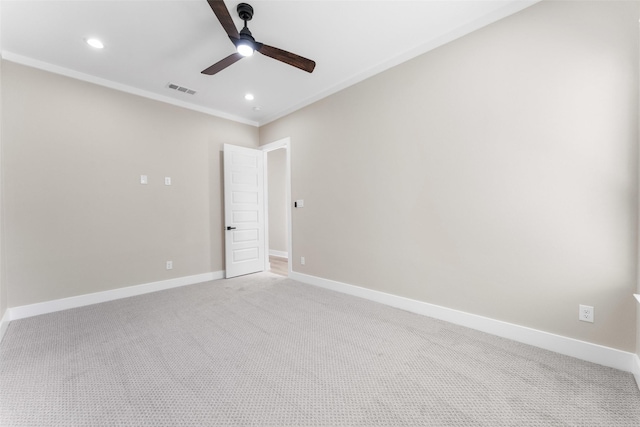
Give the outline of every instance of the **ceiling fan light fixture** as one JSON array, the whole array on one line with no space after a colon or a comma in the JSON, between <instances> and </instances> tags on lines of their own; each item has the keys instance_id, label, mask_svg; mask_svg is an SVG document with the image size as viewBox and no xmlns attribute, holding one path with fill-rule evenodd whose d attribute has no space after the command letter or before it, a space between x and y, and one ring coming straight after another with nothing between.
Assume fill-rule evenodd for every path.
<instances>
[{"instance_id":1,"label":"ceiling fan light fixture","mask_svg":"<svg viewBox=\"0 0 640 427\"><path fill-rule=\"evenodd\" d=\"M104 47L104 45L101 40L100 40L96 38L89 38L85 40L88 45L94 48L99 49L103 49Z\"/></svg>"},{"instance_id":2,"label":"ceiling fan light fixture","mask_svg":"<svg viewBox=\"0 0 640 427\"><path fill-rule=\"evenodd\" d=\"M245 57L252 56L254 52L253 46L248 42L246 41L242 41L238 43L237 48L237 52L241 55Z\"/></svg>"}]
</instances>

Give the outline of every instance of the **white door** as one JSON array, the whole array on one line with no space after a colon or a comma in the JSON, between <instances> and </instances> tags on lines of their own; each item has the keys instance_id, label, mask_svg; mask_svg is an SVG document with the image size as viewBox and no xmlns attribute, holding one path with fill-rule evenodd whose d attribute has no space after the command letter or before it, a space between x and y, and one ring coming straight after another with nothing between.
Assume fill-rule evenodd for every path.
<instances>
[{"instance_id":1,"label":"white door","mask_svg":"<svg viewBox=\"0 0 640 427\"><path fill-rule=\"evenodd\" d=\"M224 191L225 213L225 239L226 277L228 278L265 270L265 226L264 203L264 155L263 151L224 144Z\"/></svg>"}]
</instances>

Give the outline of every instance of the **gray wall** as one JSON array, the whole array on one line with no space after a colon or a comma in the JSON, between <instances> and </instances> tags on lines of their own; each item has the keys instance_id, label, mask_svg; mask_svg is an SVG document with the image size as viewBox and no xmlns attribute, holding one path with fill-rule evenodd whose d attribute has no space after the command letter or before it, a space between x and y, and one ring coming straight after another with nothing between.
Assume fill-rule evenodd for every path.
<instances>
[{"instance_id":1,"label":"gray wall","mask_svg":"<svg viewBox=\"0 0 640 427\"><path fill-rule=\"evenodd\" d=\"M221 149L223 143L257 147L258 128L225 120L5 61L2 75L5 256L7 303L11 307L173 278L223 270L222 199ZM148 175L149 185L140 185L140 174ZM174 185L164 186L164 176L171 176ZM166 260L173 260L173 270L165 270Z\"/></svg>"},{"instance_id":2,"label":"gray wall","mask_svg":"<svg viewBox=\"0 0 640 427\"><path fill-rule=\"evenodd\" d=\"M4 175L4 169L2 165L3 161L2 154L3 150L2 135L2 102L0 102L0 319L2 319L7 309L7 290L6 281L4 278L4 265L3 258L4 254L3 250L4 232L4 216L3 212L4 208L3 197L4 193L2 176ZM2 69L3 64L0 57L0 101L2 98ZM0 4L0 14L2 8Z\"/></svg>"},{"instance_id":3,"label":"gray wall","mask_svg":"<svg viewBox=\"0 0 640 427\"><path fill-rule=\"evenodd\" d=\"M278 149L267 153L268 165L268 187L269 209L269 249L284 252L288 252L286 206L286 149Z\"/></svg>"},{"instance_id":4,"label":"gray wall","mask_svg":"<svg viewBox=\"0 0 640 427\"><path fill-rule=\"evenodd\" d=\"M638 163L638 2L543 2L260 128L261 145L288 136L292 144L292 199L305 198L305 209L293 211L293 270L402 296L628 351L636 351L636 303L632 297L636 286ZM578 322L578 304L595 305L595 324ZM300 256L306 256L306 266L299 265Z\"/></svg>"}]
</instances>

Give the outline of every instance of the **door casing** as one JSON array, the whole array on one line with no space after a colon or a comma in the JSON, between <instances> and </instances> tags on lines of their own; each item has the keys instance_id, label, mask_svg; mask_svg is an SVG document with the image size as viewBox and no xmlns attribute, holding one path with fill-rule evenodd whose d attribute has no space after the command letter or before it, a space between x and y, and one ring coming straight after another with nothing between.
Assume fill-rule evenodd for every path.
<instances>
[{"instance_id":1,"label":"door casing","mask_svg":"<svg viewBox=\"0 0 640 427\"><path fill-rule=\"evenodd\" d=\"M269 238L268 195L268 181L267 156L269 152L279 149L285 149L286 155L285 187L286 213L288 252L288 274L291 274L292 270L293 247L292 240L291 179L291 153L290 138L288 137L259 147L257 150L263 152L262 163L262 172L263 170L262 184L258 190L261 194L257 198L262 201L262 241L261 249L264 261L261 266L261 270L254 271L252 272L264 271L270 269L269 260ZM225 201L225 271L225 277L234 277L239 274L233 273L233 266L230 276L230 253L229 246L233 230L226 230L226 227L235 225L228 218L227 211L230 186L226 169L224 173L225 179L224 185ZM225 144L225 153L228 146L231 151L235 145ZM242 149L247 147L238 147Z\"/></svg>"}]
</instances>

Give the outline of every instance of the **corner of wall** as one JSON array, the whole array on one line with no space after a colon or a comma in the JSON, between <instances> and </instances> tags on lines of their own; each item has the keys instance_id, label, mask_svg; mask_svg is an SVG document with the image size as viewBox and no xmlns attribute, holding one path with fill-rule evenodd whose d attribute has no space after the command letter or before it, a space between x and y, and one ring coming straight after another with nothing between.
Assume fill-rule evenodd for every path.
<instances>
[{"instance_id":1,"label":"corner of wall","mask_svg":"<svg viewBox=\"0 0 640 427\"><path fill-rule=\"evenodd\" d=\"M10 322L9 314L9 310L4 308L2 317L0 321L0 343L1 343L3 339Z\"/></svg>"}]
</instances>

